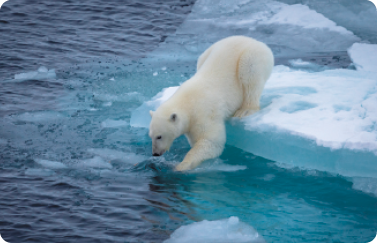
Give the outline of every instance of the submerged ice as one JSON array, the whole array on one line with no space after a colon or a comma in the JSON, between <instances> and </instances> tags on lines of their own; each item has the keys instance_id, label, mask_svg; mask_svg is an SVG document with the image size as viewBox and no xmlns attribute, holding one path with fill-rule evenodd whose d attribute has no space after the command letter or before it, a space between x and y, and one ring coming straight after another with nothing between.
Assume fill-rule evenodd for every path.
<instances>
[{"instance_id":1,"label":"submerged ice","mask_svg":"<svg viewBox=\"0 0 377 243\"><path fill-rule=\"evenodd\" d=\"M377 76L377 71L372 68L367 68L359 70L341 69L335 69L316 72L307 72L279 65L274 68L273 73L267 83L261 98L261 110L254 115L241 119L231 119L227 124L227 144L275 161L310 169L316 169L340 174L346 176L360 176L377 178ZM165 89L133 112L130 125L134 127L148 127L150 120L148 110L154 110L174 93L179 87L171 87ZM365 61L360 54L374 49L374 45L365 45L355 44L348 50L356 66L365 66ZM377 68L377 63L370 63L371 57L366 61Z\"/></svg>"}]
</instances>

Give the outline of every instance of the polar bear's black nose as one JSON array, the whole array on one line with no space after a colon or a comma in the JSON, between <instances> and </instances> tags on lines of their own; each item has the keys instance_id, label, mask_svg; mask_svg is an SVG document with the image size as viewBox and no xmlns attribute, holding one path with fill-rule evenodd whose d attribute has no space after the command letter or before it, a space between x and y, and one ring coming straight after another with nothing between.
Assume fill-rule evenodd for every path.
<instances>
[{"instance_id":1,"label":"polar bear's black nose","mask_svg":"<svg viewBox=\"0 0 377 243\"><path fill-rule=\"evenodd\" d=\"M159 156L161 155L157 153L153 153L153 156Z\"/></svg>"}]
</instances>

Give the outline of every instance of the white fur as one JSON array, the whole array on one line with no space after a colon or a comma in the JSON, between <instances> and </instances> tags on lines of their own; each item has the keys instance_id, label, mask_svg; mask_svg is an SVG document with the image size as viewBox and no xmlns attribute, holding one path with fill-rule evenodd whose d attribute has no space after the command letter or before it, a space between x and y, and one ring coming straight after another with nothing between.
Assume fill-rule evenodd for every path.
<instances>
[{"instance_id":1,"label":"white fur","mask_svg":"<svg viewBox=\"0 0 377 243\"><path fill-rule=\"evenodd\" d=\"M154 155L160 155L169 149L174 139L184 133L192 147L184 159L175 169L180 170L186 170L196 168L202 161L220 156L226 143L225 120L233 116L240 117L249 115L259 110L259 101L264 86L271 73L274 63L273 53L266 45L251 38L242 36L232 36L219 41L211 46L199 57L197 65L197 72L193 77L182 84L175 94L158 108L155 112L151 112L152 119L149 134L152 139ZM174 113L175 120L171 118ZM157 139L160 135L162 139Z\"/></svg>"}]
</instances>

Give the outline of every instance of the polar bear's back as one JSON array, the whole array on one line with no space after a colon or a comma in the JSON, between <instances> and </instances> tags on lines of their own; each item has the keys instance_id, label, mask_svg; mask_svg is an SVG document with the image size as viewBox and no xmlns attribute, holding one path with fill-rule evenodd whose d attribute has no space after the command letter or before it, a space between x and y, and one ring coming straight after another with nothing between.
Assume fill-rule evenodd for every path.
<instances>
[{"instance_id":1,"label":"polar bear's back","mask_svg":"<svg viewBox=\"0 0 377 243\"><path fill-rule=\"evenodd\" d=\"M264 84L270 75L274 64L274 58L270 49L263 43L251 38L243 36L232 36L219 41L214 44L210 47L199 57L197 67L197 87L204 88L205 95L209 93L208 102L216 103L216 109L224 109L229 112L221 112L227 117L231 116L233 112L239 108L243 102L245 94L244 95L245 86L251 87L258 93L263 92L257 89L263 89ZM259 106L259 98L260 94L252 94L257 100Z\"/></svg>"},{"instance_id":2,"label":"polar bear's back","mask_svg":"<svg viewBox=\"0 0 377 243\"><path fill-rule=\"evenodd\" d=\"M242 105L247 95L244 90L249 89L253 91L257 91L255 96L259 107L259 97L261 92L260 88L254 88L259 85L262 89L271 72L274 62L271 50L264 44L251 38L242 36L232 36L219 41L210 46L198 59L197 72L191 79L182 84L178 90L168 102L164 106L169 106L174 107L178 106L191 111L193 117L207 117L210 111L212 119L225 119L231 117Z\"/></svg>"},{"instance_id":3,"label":"polar bear's back","mask_svg":"<svg viewBox=\"0 0 377 243\"><path fill-rule=\"evenodd\" d=\"M264 66L273 66L274 60L271 50L263 43L249 37L243 36L231 36L217 42L211 46L199 57L197 65L197 73L203 75L212 77L217 76L225 77L230 76L233 78L238 75L238 66L241 56L247 52L247 55L251 55L253 60L255 65L262 62ZM265 70L259 69L254 71L270 73L270 70Z\"/></svg>"}]
</instances>

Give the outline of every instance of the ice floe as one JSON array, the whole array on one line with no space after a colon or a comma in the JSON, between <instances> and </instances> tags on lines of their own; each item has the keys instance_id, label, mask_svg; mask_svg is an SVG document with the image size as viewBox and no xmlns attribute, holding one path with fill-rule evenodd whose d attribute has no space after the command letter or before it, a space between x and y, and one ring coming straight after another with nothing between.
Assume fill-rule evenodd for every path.
<instances>
[{"instance_id":1,"label":"ice floe","mask_svg":"<svg viewBox=\"0 0 377 243\"><path fill-rule=\"evenodd\" d=\"M164 243L189 243L193 242L200 243L230 243L228 242L237 243L245 242L252 243L264 243L265 241L261 235L251 226L245 223L241 222L238 217L233 216L228 219L218 220L214 221L210 221L204 220L200 222L196 222L185 226L182 226L173 232L168 240L164 241Z\"/></svg>"},{"instance_id":2,"label":"ice floe","mask_svg":"<svg viewBox=\"0 0 377 243\"><path fill-rule=\"evenodd\" d=\"M49 71L46 67L42 66L36 71L27 72L25 73L15 74L14 79L17 80L25 80L36 79L40 80L47 79L55 79L56 77L55 69L50 69Z\"/></svg>"},{"instance_id":3,"label":"ice floe","mask_svg":"<svg viewBox=\"0 0 377 243\"><path fill-rule=\"evenodd\" d=\"M64 169L68 167L64 164L60 162L47 160L39 159L34 159L35 162L40 165L46 168L51 169Z\"/></svg>"},{"instance_id":4,"label":"ice floe","mask_svg":"<svg viewBox=\"0 0 377 243\"><path fill-rule=\"evenodd\" d=\"M47 169L30 168L29 168L25 170L25 175L29 176L38 177L46 177L55 175L55 172L53 170Z\"/></svg>"},{"instance_id":5,"label":"ice floe","mask_svg":"<svg viewBox=\"0 0 377 243\"><path fill-rule=\"evenodd\" d=\"M308 29L327 29L331 31L338 32L345 35L353 35L353 33L343 27L339 26L334 22L327 18L321 14L311 9L307 6L300 4L296 4L292 5L288 5L284 6L274 15L269 19L264 22L264 24L272 24L276 23L281 24L296 25Z\"/></svg>"},{"instance_id":6,"label":"ice floe","mask_svg":"<svg viewBox=\"0 0 377 243\"><path fill-rule=\"evenodd\" d=\"M348 50L348 52L357 70L364 71L373 72L377 72L377 45L362 43L354 43Z\"/></svg>"}]
</instances>

